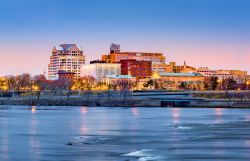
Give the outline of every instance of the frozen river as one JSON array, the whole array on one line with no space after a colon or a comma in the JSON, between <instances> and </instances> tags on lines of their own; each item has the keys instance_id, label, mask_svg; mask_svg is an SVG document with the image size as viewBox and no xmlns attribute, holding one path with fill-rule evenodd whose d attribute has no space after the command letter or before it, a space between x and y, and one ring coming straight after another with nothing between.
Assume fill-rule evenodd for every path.
<instances>
[{"instance_id":1,"label":"frozen river","mask_svg":"<svg viewBox=\"0 0 250 161\"><path fill-rule=\"evenodd\" d=\"M200 109L190 108L186 109L176 108L107 108L101 107L97 108L79 107L38 107L16 106L0 106L0 161L137 161L161 161L166 160L170 161L217 160L230 160L234 161L241 160L245 161L250 159L250 109Z\"/></svg>"}]
</instances>

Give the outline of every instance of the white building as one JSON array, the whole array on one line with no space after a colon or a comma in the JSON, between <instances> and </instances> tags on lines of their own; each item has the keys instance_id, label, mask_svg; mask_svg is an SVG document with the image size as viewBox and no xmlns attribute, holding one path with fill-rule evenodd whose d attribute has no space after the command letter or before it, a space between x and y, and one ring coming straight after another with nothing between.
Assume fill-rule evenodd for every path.
<instances>
[{"instance_id":1,"label":"white building","mask_svg":"<svg viewBox=\"0 0 250 161\"><path fill-rule=\"evenodd\" d=\"M107 75L103 77L102 82L105 82L107 84L112 84L113 81L122 80L136 81L136 77L132 77L131 75Z\"/></svg>"},{"instance_id":2,"label":"white building","mask_svg":"<svg viewBox=\"0 0 250 161\"><path fill-rule=\"evenodd\" d=\"M218 77L219 80L228 79L229 78L233 78L233 75L227 70L217 70L217 74L214 76Z\"/></svg>"},{"instance_id":3,"label":"white building","mask_svg":"<svg viewBox=\"0 0 250 161\"><path fill-rule=\"evenodd\" d=\"M75 78L79 78L80 76L80 71L81 65L85 64L85 56L83 55L83 51L75 44L62 44L58 46L57 46L52 49L52 54L50 57L50 62L48 65L48 79L50 80L54 80L58 79L58 71L62 71L75 73Z\"/></svg>"},{"instance_id":4,"label":"white building","mask_svg":"<svg viewBox=\"0 0 250 161\"><path fill-rule=\"evenodd\" d=\"M207 67L200 67L197 72L204 76L205 77L211 77L216 75L217 73L217 71L215 70L211 70Z\"/></svg>"},{"instance_id":5,"label":"white building","mask_svg":"<svg viewBox=\"0 0 250 161\"><path fill-rule=\"evenodd\" d=\"M95 64L82 65L81 70L81 76L92 76L97 80L95 81L100 81L107 75L120 75L121 73L121 64L111 63L93 63Z\"/></svg>"},{"instance_id":6,"label":"white building","mask_svg":"<svg viewBox=\"0 0 250 161\"><path fill-rule=\"evenodd\" d=\"M218 77L219 80L227 79L229 78L233 78L233 75L231 74L230 73L228 70L211 70L207 67L201 67L198 69L198 73L199 73L205 77Z\"/></svg>"}]
</instances>

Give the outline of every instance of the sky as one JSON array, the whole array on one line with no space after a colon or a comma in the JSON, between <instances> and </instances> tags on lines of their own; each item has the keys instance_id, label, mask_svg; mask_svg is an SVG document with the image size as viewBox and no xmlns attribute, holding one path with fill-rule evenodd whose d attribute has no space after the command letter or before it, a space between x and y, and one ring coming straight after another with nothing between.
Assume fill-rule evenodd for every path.
<instances>
[{"instance_id":1,"label":"sky","mask_svg":"<svg viewBox=\"0 0 250 161\"><path fill-rule=\"evenodd\" d=\"M0 75L30 73L34 75L43 73L47 66L53 46L65 43L75 43L82 47L88 63L92 59L101 59L101 54L108 53L110 44L115 43L120 44L122 51L164 52L166 58L166 62L175 61L179 64L183 64L184 59L188 65L196 67L208 67L211 69L237 69L246 70L250 73L250 0L0 0Z\"/></svg>"}]
</instances>

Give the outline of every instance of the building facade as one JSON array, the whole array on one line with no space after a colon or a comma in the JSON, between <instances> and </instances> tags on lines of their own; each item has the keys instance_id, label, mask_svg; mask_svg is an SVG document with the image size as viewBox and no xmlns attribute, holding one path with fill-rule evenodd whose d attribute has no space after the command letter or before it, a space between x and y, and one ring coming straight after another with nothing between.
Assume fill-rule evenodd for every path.
<instances>
[{"instance_id":1,"label":"building facade","mask_svg":"<svg viewBox=\"0 0 250 161\"><path fill-rule=\"evenodd\" d=\"M106 75L121 75L121 64L115 63L91 63L93 64L82 65L81 70L81 76L93 76L96 80L98 82L102 80Z\"/></svg>"},{"instance_id":2,"label":"building facade","mask_svg":"<svg viewBox=\"0 0 250 161\"><path fill-rule=\"evenodd\" d=\"M130 75L138 79L150 78L150 77L152 74L152 62L150 61L138 61L134 59L123 59L125 60L120 60L121 66L121 74L124 75Z\"/></svg>"},{"instance_id":3,"label":"building facade","mask_svg":"<svg viewBox=\"0 0 250 161\"><path fill-rule=\"evenodd\" d=\"M248 78L247 71L235 70L229 70L229 73L233 76L234 80L238 83L243 83L247 82L248 79L246 78Z\"/></svg>"},{"instance_id":4,"label":"building facade","mask_svg":"<svg viewBox=\"0 0 250 161\"><path fill-rule=\"evenodd\" d=\"M81 65L85 64L85 57L82 50L75 44L62 44L58 46L57 46L52 49L52 54L50 57L50 62L48 65L48 79L50 80L54 80L58 79L58 71L63 71L68 72L75 73L75 78L79 78L80 76Z\"/></svg>"},{"instance_id":5,"label":"building facade","mask_svg":"<svg viewBox=\"0 0 250 161\"><path fill-rule=\"evenodd\" d=\"M236 78L236 75L232 75L234 74L230 73L230 70L210 70L209 68L205 67L201 67L196 71L205 77L207 78L212 77L218 77L219 80L223 80L231 78L234 78L232 79Z\"/></svg>"},{"instance_id":6,"label":"building facade","mask_svg":"<svg viewBox=\"0 0 250 161\"><path fill-rule=\"evenodd\" d=\"M104 83L109 84L107 85L111 85L115 82L121 80L126 80L131 82L135 82L136 80L136 78L131 76L132 75L105 75L102 79L101 81Z\"/></svg>"},{"instance_id":7,"label":"building facade","mask_svg":"<svg viewBox=\"0 0 250 161\"><path fill-rule=\"evenodd\" d=\"M157 72L155 71L160 72L166 72L169 66L168 64L152 64L152 72Z\"/></svg>"},{"instance_id":8,"label":"building facade","mask_svg":"<svg viewBox=\"0 0 250 161\"><path fill-rule=\"evenodd\" d=\"M197 72L196 68L186 65L186 64L185 60L183 65L176 65L176 62L171 62L166 66L166 70L164 71L169 72L172 73L170 72L177 73L193 73Z\"/></svg>"},{"instance_id":9,"label":"building facade","mask_svg":"<svg viewBox=\"0 0 250 161\"><path fill-rule=\"evenodd\" d=\"M171 90L175 90L180 88L181 84L185 84L187 88L192 89L196 89L201 90L203 89L203 85L204 79L205 77L198 73L175 73L161 72L159 73L160 77L159 81L160 81L163 88Z\"/></svg>"},{"instance_id":10,"label":"building facade","mask_svg":"<svg viewBox=\"0 0 250 161\"><path fill-rule=\"evenodd\" d=\"M75 73L71 72L68 72L59 70L58 72L58 76L59 80L66 80L64 79L72 80L73 81L75 77Z\"/></svg>"},{"instance_id":11,"label":"building facade","mask_svg":"<svg viewBox=\"0 0 250 161\"><path fill-rule=\"evenodd\" d=\"M206 78L215 76L217 73L217 71L215 70L211 70L207 67L201 67L196 71L199 73L205 77L206 77Z\"/></svg>"}]
</instances>

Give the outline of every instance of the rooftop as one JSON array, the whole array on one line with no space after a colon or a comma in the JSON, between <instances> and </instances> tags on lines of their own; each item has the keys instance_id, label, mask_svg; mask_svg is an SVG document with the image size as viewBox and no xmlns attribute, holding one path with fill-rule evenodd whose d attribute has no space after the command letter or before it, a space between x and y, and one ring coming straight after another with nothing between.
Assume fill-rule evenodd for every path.
<instances>
[{"instance_id":1,"label":"rooftop","mask_svg":"<svg viewBox=\"0 0 250 161\"><path fill-rule=\"evenodd\" d=\"M153 54L158 55L163 55L163 53L157 52L114 52L114 54L131 54L142 55L146 54L144 55L155 55Z\"/></svg>"},{"instance_id":2,"label":"rooftop","mask_svg":"<svg viewBox=\"0 0 250 161\"><path fill-rule=\"evenodd\" d=\"M130 75L105 75L105 78L109 78L118 79L128 79L135 78Z\"/></svg>"},{"instance_id":3,"label":"rooftop","mask_svg":"<svg viewBox=\"0 0 250 161\"><path fill-rule=\"evenodd\" d=\"M197 73L173 73L163 72L159 72L160 77L161 76L165 76L180 77L189 77L202 76L201 74Z\"/></svg>"},{"instance_id":4,"label":"rooftop","mask_svg":"<svg viewBox=\"0 0 250 161\"><path fill-rule=\"evenodd\" d=\"M75 44L60 44L62 45L55 46L56 51L57 50L61 50L66 51L72 49L74 47L78 49L78 50L82 50L80 47Z\"/></svg>"}]
</instances>

